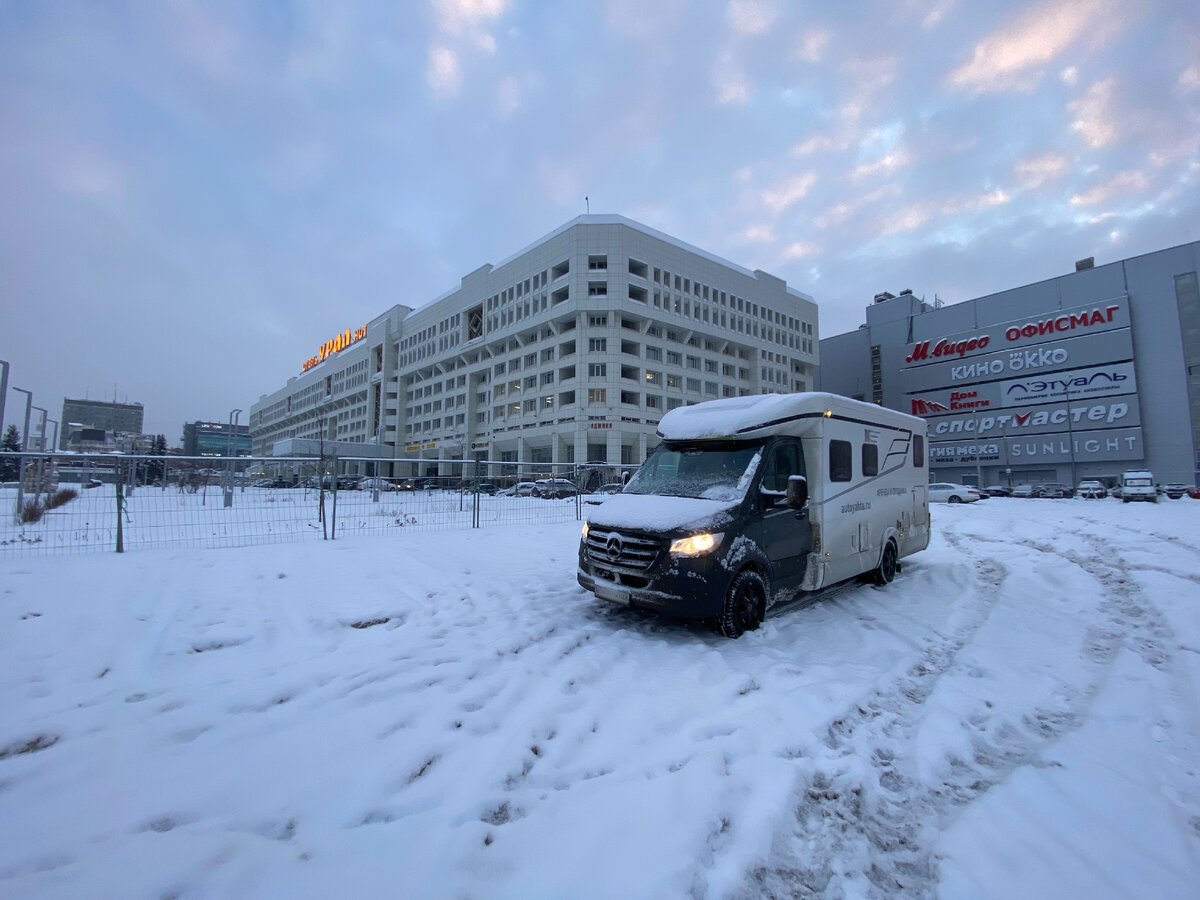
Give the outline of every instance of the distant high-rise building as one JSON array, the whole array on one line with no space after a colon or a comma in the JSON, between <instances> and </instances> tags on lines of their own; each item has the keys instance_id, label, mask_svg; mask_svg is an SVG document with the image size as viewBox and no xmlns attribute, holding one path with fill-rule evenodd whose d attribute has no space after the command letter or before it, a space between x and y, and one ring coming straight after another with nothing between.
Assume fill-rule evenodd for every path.
<instances>
[{"instance_id":1,"label":"distant high-rise building","mask_svg":"<svg viewBox=\"0 0 1200 900\"><path fill-rule=\"evenodd\" d=\"M197 421L184 424L182 439L183 456L210 456L217 457L249 455L251 450L251 439L249 425L240 424L231 426L227 423Z\"/></svg>"},{"instance_id":2,"label":"distant high-rise building","mask_svg":"<svg viewBox=\"0 0 1200 900\"><path fill-rule=\"evenodd\" d=\"M112 435L121 434L142 435L145 408L139 403L132 404L64 398L61 417L59 449L83 449L78 445L82 442L95 442L95 432L101 432Z\"/></svg>"}]
</instances>

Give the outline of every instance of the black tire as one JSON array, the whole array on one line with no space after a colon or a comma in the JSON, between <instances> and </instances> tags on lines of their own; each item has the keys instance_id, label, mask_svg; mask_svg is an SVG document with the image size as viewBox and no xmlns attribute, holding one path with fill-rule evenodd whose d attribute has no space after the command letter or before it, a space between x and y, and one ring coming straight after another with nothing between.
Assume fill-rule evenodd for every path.
<instances>
[{"instance_id":1,"label":"black tire","mask_svg":"<svg viewBox=\"0 0 1200 900\"><path fill-rule=\"evenodd\" d=\"M893 541L889 540L884 547L878 567L871 573L871 581L875 584L881 586L887 585L893 581L898 568L898 554L896 545Z\"/></svg>"},{"instance_id":2,"label":"black tire","mask_svg":"<svg viewBox=\"0 0 1200 900\"><path fill-rule=\"evenodd\" d=\"M951 495L948 499L947 503L961 503L962 501L960 497L956 495Z\"/></svg>"},{"instance_id":3,"label":"black tire","mask_svg":"<svg viewBox=\"0 0 1200 900\"><path fill-rule=\"evenodd\" d=\"M744 570L736 576L730 584L721 614L716 624L719 633L728 638L738 638L745 632L757 629L764 619L766 602L766 588L762 577L754 570Z\"/></svg>"}]
</instances>

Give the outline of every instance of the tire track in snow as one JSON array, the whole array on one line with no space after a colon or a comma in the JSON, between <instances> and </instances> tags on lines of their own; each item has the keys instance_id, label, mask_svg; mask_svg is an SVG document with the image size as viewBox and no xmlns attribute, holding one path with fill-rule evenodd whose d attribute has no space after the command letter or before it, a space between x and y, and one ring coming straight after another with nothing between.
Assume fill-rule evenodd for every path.
<instances>
[{"instance_id":1,"label":"tire track in snow","mask_svg":"<svg viewBox=\"0 0 1200 900\"><path fill-rule=\"evenodd\" d=\"M902 676L831 724L822 749L813 758L796 760L802 774L792 834L777 837L768 863L748 873L741 896L837 898L849 895L925 898L936 896L937 874L936 844L940 826L1022 766L1036 763L1047 746L1082 724L1122 646L1129 646L1148 665L1161 671L1171 666L1170 633L1163 617L1141 593L1126 562L1112 545L1090 534L1078 535L1096 550L1091 554L1074 554L1032 541L1013 540L1013 545L1054 555L1090 574L1101 585L1093 620L1085 629L1080 653L1088 678L1081 688L1056 693L1054 702L1036 704L1016 717L999 718L989 701L981 699L965 715L962 725L971 734L972 759L946 756L948 775L940 784L922 783L912 776L918 762L915 738L925 702L941 678L953 674L973 675L956 658L988 618L1008 573L996 558L983 555L957 534L943 534L952 547L975 562L974 586L962 609L962 619L952 633L932 642ZM1192 822L1200 822L1194 802L1186 802Z\"/></svg>"},{"instance_id":2,"label":"tire track in snow","mask_svg":"<svg viewBox=\"0 0 1200 900\"><path fill-rule=\"evenodd\" d=\"M922 795L919 785L905 774L904 744L911 746L918 711L960 652L987 619L1008 571L994 558L974 559L973 586L959 609L959 622L947 635L935 636L901 677L831 723L824 738L824 747L813 759L797 759L802 772L794 830L782 840L777 835L769 863L750 872L743 889L744 897L839 897L865 890L884 896L928 897L933 895L936 865L932 852L935 797ZM944 537L965 556L969 556L958 536L948 533Z\"/></svg>"}]
</instances>

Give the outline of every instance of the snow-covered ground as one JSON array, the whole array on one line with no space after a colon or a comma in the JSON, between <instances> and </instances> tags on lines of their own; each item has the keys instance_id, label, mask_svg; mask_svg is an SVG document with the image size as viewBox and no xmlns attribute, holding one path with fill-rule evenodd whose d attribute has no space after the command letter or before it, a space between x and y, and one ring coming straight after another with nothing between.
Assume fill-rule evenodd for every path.
<instances>
[{"instance_id":1,"label":"snow-covered ground","mask_svg":"<svg viewBox=\"0 0 1200 900\"><path fill-rule=\"evenodd\" d=\"M575 586L576 523L395 535L299 545L0 560L0 896L29 898L690 897L1196 898L1200 873L1200 502L1002 500L935 508L935 539L888 588L844 585L808 604L773 610L762 629L736 641L601 603Z\"/></svg>"}]
</instances>

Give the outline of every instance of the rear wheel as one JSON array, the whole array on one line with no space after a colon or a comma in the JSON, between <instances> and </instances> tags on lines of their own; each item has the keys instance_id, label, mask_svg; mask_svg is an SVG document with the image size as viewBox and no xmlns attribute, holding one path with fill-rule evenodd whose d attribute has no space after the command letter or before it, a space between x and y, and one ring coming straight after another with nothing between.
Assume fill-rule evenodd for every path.
<instances>
[{"instance_id":1,"label":"rear wheel","mask_svg":"<svg viewBox=\"0 0 1200 900\"><path fill-rule=\"evenodd\" d=\"M721 614L717 622L717 630L724 636L730 638L739 638L744 632L757 629L763 620L765 614L766 598L766 587L760 575L752 570L744 570L736 576L730 585Z\"/></svg>"},{"instance_id":2,"label":"rear wheel","mask_svg":"<svg viewBox=\"0 0 1200 900\"><path fill-rule=\"evenodd\" d=\"M872 572L871 579L876 585L885 585L891 583L896 575L898 564L898 555L896 545L893 541L889 540L884 547L878 567Z\"/></svg>"}]
</instances>

